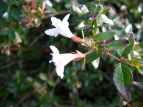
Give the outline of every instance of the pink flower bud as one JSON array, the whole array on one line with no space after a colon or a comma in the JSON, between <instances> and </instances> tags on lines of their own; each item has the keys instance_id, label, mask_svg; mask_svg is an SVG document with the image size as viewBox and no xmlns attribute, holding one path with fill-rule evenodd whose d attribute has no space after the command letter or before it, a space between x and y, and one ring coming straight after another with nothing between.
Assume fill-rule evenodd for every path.
<instances>
[{"instance_id":1,"label":"pink flower bud","mask_svg":"<svg viewBox=\"0 0 143 107\"><path fill-rule=\"evenodd\" d=\"M71 37L71 39L75 42L82 43L83 41L84 40L79 37Z\"/></svg>"},{"instance_id":2,"label":"pink flower bud","mask_svg":"<svg viewBox=\"0 0 143 107\"><path fill-rule=\"evenodd\" d=\"M32 9L31 11L32 13L36 13L36 10Z\"/></svg>"}]
</instances>

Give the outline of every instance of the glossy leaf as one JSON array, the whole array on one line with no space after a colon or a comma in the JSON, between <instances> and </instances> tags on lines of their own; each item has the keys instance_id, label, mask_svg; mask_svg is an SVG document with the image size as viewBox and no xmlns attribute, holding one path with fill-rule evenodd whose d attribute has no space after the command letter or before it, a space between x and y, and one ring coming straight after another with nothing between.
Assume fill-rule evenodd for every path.
<instances>
[{"instance_id":1,"label":"glossy leaf","mask_svg":"<svg viewBox=\"0 0 143 107\"><path fill-rule=\"evenodd\" d=\"M142 66L138 69L137 69L140 74L143 75L143 66Z\"/></svg>"},{"instance_id":2,"label":"glossy leaf","mask_svg":"<svg viewBox=\"0 0 143 107\"><path fill-rule=\"evenodd\" d=\"M96 40L101 41L107 40L111 38L115 35L115 32L100 32L102 33L97 33L99 34L95 35Z\"/></svg>"},{"instance_id":3,"label":"glossy leaf","mask_svg":"<svg viewBox=\"0 0 143 107\"><path fill-rule=\"evenodd\" d=\"M99 57L93 61L92 64L96 70L98 68L100 61L100 57Z\"/></svg>"},{"instance_id":4,"label":"glossy leaf","mask_svg":"<svg viewBox=\"0 0 143 107\"><path fill-rule=\"evenodd\" d=\"M41 19L37 18L33 21L35 21L35 24L36 26L40 26L41 23Z\"/></svg>"},{"instance_id":5,"label":"glossy leaf","mask_svg":"<svg viewBox=\"0 0 143 107\"><path fill-rule=\"evenodd\" d=\"M96 53L98 52L92 52L92 53L86 56L86 63L89 63L93 61L99 57L100 56Z\"/></svg>"},{"instance_id":6,"label":"glossy leaf","mask_svg":"<svg viewBox=\"0 0 143 107\"><path fill-rule=\"evenodd\" d=\"M107 44L106 47L107 48L113 50L120 49L128 45L130 43L126 40L117 40L113 41Z\"/></svg>"},{"instance_id":7,"label":"glossy leaf","mask_svg":"<svg viewBox=\"0 0 143 107\"><path fill-rule=\"evenodd\" d=\"M124 36L122 37L128 37L129 45L124 48L120 50L119 49L117 53L121 56L127 56L127 54L128 54L133 50L134 46L134 38L133 33L128 33Z\"/></svg>"},{"instance_id":8,"label":"glossy leaf","mask_svg":"<svg viewBox=\"0 0 143 107\"><path fill-rule=\"evenodd\" d=\"M115 70L113 78L114 82L115 86L116 84L117 89L124 98L128 101L130 101L131 97L130 92L132 86L132 82L133 78L132 72L128 66L124 65L118 65Z\"/></svg>"},{"instance_id":9,"label":"glossy leaf","mask_svg":"<svg viewBox=\"0 0 143 107\"><path fill-rule=\"evenodd\" d=\"M139 82L133 81L133 83L134 85L142 90L143 90L143 82Z\"/></svg>"}]
</instances>

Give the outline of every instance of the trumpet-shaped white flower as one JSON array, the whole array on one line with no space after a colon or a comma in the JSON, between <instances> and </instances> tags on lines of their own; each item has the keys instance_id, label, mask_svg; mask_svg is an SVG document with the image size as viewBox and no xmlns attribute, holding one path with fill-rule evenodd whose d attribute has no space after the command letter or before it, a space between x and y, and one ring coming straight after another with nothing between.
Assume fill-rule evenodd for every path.
<instances>
[{"instance_id":1,"label":"trumpet-shaped white flower","mask_svg":"<svg viewBox=\"0 0 143 107\"><path fill-rule=\"evenodd\" d=\"M78 52L75 54L70 53L60 54L59 51L55 46L51 45L50 47L53 52L53 54L52 52L53 57L51 61L49 61L50 63L53 62L55 63L57 75L61 77L61 80L63 78L64 74L64 66L70 62L71 61L75 59L76 59L80 58L78 59L85 57L85 54L83 54L79 52Z\"/></svg>"},{"instance_id":2,"label":"trumpet-shaped white flower","mask_svg":"<svg viewBox=\"0 0 143 107\"><path fill-rule=\"evenodd\" d=\"M61 20L56 18L57 17L51 17L52 25L56 27L55 28L49 29L44 32L48 35L55 36L55 37L59 34L66 37L71 38L71 37L75 37L70 30L68 26L69 26L69 22L67 21L69 18L70 14L68 14L63 18L62 22Z\"/></svg>"}]
</instances>

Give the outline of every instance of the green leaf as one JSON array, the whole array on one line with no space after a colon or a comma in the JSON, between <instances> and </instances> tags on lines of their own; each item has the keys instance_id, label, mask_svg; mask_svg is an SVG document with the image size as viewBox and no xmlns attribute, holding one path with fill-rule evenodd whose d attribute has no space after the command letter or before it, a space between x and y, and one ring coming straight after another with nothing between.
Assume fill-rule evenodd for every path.
<instances>
[{"instance_id":1,"label":"green leaf","mask_svg":"<svg viewBox=\"0 0 143 107\"><path fill-rule=\"evenodd\" d=\"M92 65L93 65L95 69L97 69L99 65L100 61L100 57L98 57L98 58L93 61L92 60Z\"/></svg>"},{"instance_id":2,"label":"green leaf","mask_svg":"<svg viewBox=\"0 0 143 107\"><path fill-rule=\"evenodd\" d=\"M117 89L124 98L128 101L130 101L131 95L130 96L130 92L132 85L133 77L132 72L128 66L124 65L118 65L115 70L113 78L114 84L116 85Z\"/></svg>"},{"instance_id":3,"label":"green leaf","mask_svg":"<svg viewBox=\"0 0 143 107\"><path fill-rule=\"evenodd\" d=\"M89 12L85 14L80 17L80 18L86 20L84 19L88 20L90 17L90 13Z\"/></svg>"},{"instance_id":4,"label":"green leaf","mask_svg":"<svg viewBox=\"0 0 143 107\"><path fill-rule=\"evenodd\" d=\"M2 1L4 0L1 0L0 3L0 8L1 6L0 13L0 17L6 12L8 7L6 3L4 2Z\"/></svg>"},{"instance_id":5,"label":"green leaf","mask_svg":"<svg viewBox=\"0 0 143 107\"><path fill-rule=\"evenodd\" d=\"M121 56L125 56L131 52L133 50L134 46L134 38L133 33L128 33L124 36L122 37L128 37L129 45L124 48L120 50L119 49L117 53Z\"/></svg>"},{"instance_id":6,"label":"green leaf","mask_svg":"<svg viewBox=\"0 0 143 107\"><path fill-rule=\"evenodd\" d=\"M97 33L99 34L95 35L96 40L101 41L107 40L111 38L115 35L115 32L100 32L102 33Z\"/></svg>"},{"instance_id":7,"label":"green leaf","mask_svg":"<svg viewBox=\"0 0 143 107\"><path fill-rule=\"evenodd\" d=\"M109 8L105 6L102 10L100 14L104 14L110 10Z\"/></svg>"},{"instance_id":8,"label":"green leaf","mask_svg":"<svg viewBox=\"0 0 143 107\"><path fill-rule=\"evenodd\" d=\"M55 14L59 14L58 13L54 8L47 5L46 4L46 9Z\"/></svg>"},{"instance_id":9,"label":"green leaf","mask_svg":"<svg viewBox=\"0 0 143 107\"><path fill-rule=\"evenodd\" d=\"M134 102L130 104L130 107L143 107L143 103L138 102Z\"/></svg>"},{"instance_id":10,"label":"green leaf","mask_svg":"<svg viewBox=\"0 0 143 107\"><path fill-rule=\"evenodd\" d=\"M86 56L86 63L89 63L93 61L99 57L98 52L92 52L92 53Z\"/></svg>"},{"instance_id":11,"label":"green leaf","mask_svg":"<svg viewBox=\"0 0 143 107\"><path fill-rule=\"evenodd\" d=\"M143 90L143 82L139 82L133 81L133 83L134 85L142 90Z\"/></svg>"},{"instance_id":12,"label":"green leaf","mask_svg":"<svg viewBox=\"0 0 143 107\"><path fill-rule=\"evenodd\" d=\"M35 24L36 26L40 26L41 23L41 19L37 18L33 21L35 21Z\"/></svg>"},{"instance_id":13,"label":"green leaf","mask_svg":"<svg viewBox=\"0 0 143 107\"><path fill-rule=\"evenodd\" d=\"M143 75L143 66L142 66L138 69L137 69L140 74Z\"/></svg>"},{"instance_id":14,"label":"green leaf","mask_svg":"<svg viewBox=\"0 0 143 107\"><path fill-rule=\"evenodd\" d=\"M46 81L47 79L47 77L45 73L40 73L39 76L41 80Z\"/></svg>"},{"instance_id":15,"label":"green leaf","mask_svg":"<svg viewBox=\"0 0 143 107\"><path fill-rule=\"evenodd\" d=\"M128 40L124 40L126 39L122 40L116 40L109 43L105 46L107 48L113 50L120 49L128 45L129 44Z\"/></svg>"}]
</instances>

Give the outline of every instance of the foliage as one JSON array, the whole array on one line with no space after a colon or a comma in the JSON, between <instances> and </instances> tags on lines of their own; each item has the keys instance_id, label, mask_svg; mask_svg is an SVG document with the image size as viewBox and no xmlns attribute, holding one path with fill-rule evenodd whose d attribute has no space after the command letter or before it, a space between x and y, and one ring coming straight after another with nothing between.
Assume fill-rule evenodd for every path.
<instances>
[{"instance_id":1,"label":"foliage","mask_svg":"<svg viewBox=\"0 0 143 107\"><path fill-rule=\"evenodd\" d=\"M140 1L133 1L125 0L118 1L114 0L110 1L104 0L18 0L1 0L0 3L1 8L0 13L0 48L1 52L0 59L0 100L1 98L0 106L5 107L12 107L10 106L19 107L19 106L26 107L62 107L67 106L88 107L86 106L93 107L97 106L100 107L116 107L121 106L130 107L142 107L143 103L142 95L143 85L142 79L143 71L143 18L143 3ZM60 62L64 70L64 77L62 79L56 75L57 70L54 65L49 63L52 58L56 65L56 68ZM50 49L49 45L53 45L58 48L60 53L71 52L70 55L79 55L74 59L70 58L67 62L68 57L64 58L65 54L60 54L54 49ZM55 18L51 23L51 17ZM46 30L50 36L46 36ZM74 60L66 66L69 61ZM52 52L54 56L50 56ZM54 54L58 55L55 58ZM61 60L57 62L58 59L62 59ZM63 64L64 60L66 63Z\"/></svg>"}]
</instances>

